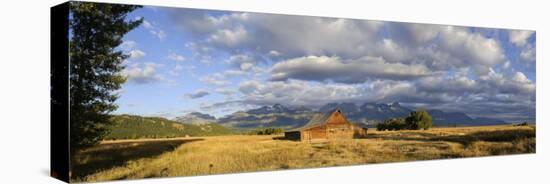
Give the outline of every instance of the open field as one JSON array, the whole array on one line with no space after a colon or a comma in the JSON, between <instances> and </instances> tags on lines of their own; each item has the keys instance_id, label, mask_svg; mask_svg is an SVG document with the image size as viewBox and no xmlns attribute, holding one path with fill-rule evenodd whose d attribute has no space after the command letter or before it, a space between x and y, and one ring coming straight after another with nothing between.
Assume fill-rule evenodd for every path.
<instances>
[{"instance_id":1,"label":"open field","mask_svg":"<svg viewBox=\"0 0 550 184\"><path fill-rule=\"evenodd\" d=\"M73 181L96 181L145 178L168 176L184 176L272 170L350 165L407 161L470 157L530 153L536 153L535 126L527 126L515 127L507 125L503 126L444 128L436 128L425 131L368 131L368 137L364 139L300 142L279 139L282 135L272 136L260 136L238 135L191 138L183 138L152 140L114 141L104 142L97 146L83 151L74 158L74 165L72 175Z\"/></svg>"}]
</instances>

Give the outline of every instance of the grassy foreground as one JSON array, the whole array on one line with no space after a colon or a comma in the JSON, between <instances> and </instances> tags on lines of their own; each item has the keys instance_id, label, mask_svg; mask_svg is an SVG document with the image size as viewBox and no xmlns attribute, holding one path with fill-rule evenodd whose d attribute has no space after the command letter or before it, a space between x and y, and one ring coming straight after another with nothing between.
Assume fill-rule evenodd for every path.
<instances>
[{"instance_id":1,"label":"grassy foreground","mask_svg":"<svg viewBox=\"0 0 550 184\"><path fill-rule=\"evenodd\" d=\"M243 135L166 139L162 140L116 141L105 142L93 148L83 151L75 157L74 165L72 173L73 181L99 181L123 179L131 179L170 176L184 176L287 169L335 166L376 163L468 157L530 153L535 153L536 144L535 137L535 127L490 126L488 127L437 128L425 131L404 131L382 132L369 130L367 139L340 140L309 142L300 142L277 139L282 135L274 136L251 136Z\"/></svg>"}]
</instances>

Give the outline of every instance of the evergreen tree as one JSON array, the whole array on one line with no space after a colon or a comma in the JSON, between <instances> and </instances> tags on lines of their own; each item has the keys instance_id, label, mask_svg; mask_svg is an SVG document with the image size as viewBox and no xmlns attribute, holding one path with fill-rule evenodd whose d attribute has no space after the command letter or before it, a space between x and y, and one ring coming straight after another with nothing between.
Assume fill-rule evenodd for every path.
<instances>
[{"instance_id":1,"label":"evergreen tree","mask_svg":"<svg viewBox=\"0 0 550 184\"><path fill-rule=\"evenodd\" d=\"M70 84L70 144L72 153L78 150L95 144L103 138L107 132L105 126L109 121L109 113L117 109L114 101L119 97L114 93L125 82L125 78L119 74L123 70L122 61L129 56L120 51L114 49L121 44L124 35L141 24L142 20L126 21L126 15L141 6L96 3L80 2L71 2L70 9L70 52L70 72L69 76Z\"/></svg>"}]
</instances>

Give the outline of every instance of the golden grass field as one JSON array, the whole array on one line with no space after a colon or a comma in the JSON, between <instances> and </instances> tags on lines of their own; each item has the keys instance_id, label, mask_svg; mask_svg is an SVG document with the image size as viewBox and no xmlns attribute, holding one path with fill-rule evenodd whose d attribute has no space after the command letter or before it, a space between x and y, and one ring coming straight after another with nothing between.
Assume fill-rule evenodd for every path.
<instances>
[{"instance_id":1,"label":"golden grass field","mask_svg":"<svg viewBox=\"0 0 550 184\"><path fill-rule=\"evenodd\" d=\"M279 139L282 135L270 136L240 135L152 140L106 141L92 148L83 151L73 158L72 181L99 181L123 179L132 179L171 176L187 176L273 170L337 166L377 163L471 157L531 153L535 153L536 144L535 137L535 126L528 126L516 127L508 125L497 126L448 128L434 128L429 130L407 131L377 131L369 129L367 138L363 139L340 140L305 142L299 142Z\"/></svg>"}]
</instances>

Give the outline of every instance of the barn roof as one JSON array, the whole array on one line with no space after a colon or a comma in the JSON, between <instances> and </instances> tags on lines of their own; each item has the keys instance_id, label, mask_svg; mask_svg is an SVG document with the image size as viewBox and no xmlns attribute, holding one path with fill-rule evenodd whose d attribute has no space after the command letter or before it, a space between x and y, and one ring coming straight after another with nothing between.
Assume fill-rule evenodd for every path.
<instances>
[{"instance_id":1,"label":"barn roof","mask_svg":"<svg viewBox=\"0 0 550 184\"><path fill-rule=\"evenodd\" d=\"M288 131L288 132L297 131L319 126L326 124L328 118L330 118L333 113L340 112L343 116L343 114L339 108L338 108L333 111L325 112L327 113L319 113L313 116L311 120L303 126L301 127L289 130Z\"/></svg>"}]
</instances>

